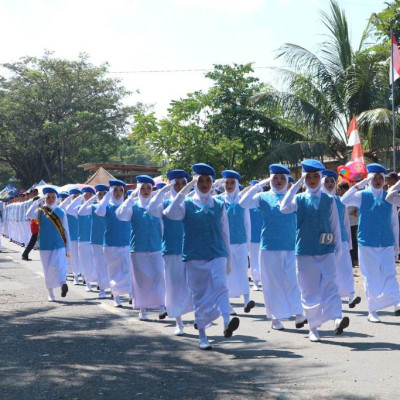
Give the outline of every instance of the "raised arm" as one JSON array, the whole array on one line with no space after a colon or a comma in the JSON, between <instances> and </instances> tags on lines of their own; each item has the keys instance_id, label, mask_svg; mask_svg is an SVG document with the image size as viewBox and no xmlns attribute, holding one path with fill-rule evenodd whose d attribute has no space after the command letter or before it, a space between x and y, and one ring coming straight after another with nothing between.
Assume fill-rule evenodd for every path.
<instances>
[{"instance_id":1,"label":"raised arm","mask_svg":"<svg viewBox=\"0 0 400 400\"><path fill-rule=\"evenodd\" d=\"M163 212L166 217L173 220L183 220L185 216L185 207L184 202L186 195L188 195L193 186L198 182L194 179L186 185L177 195L172 202Z\"/></svg>"},{"instance_id":2,"label":"raised arm","mask_svg":"<svg viewBox=\"0 0 400 400\"><path fill-rule=\"evenodd\" d=\"M116 210L116 216L119 220L124 221L131 221L133 213L133 206L135 202L134 201L131 194Z\"/></svg>"},{"instance_id":3,"label":"raised arm","mask_svg":"<svg viewBox=\"0 0 400 400\"><path fill-rule=\"evenodd\" d=\"M39 207L43 204L44 200L45 199L41 198L33 202L32 204L29 208L26 213L26 217L29 219L37 219L38 215L38 207Z\"/></svg>"},{"instance_id":4,"label":"raised arm","mask_svg":"<svg viewBox=\"0 0 400 400\"><path fill-rule=\"evenodd\" d=\"M400 207L400 196L399 192L400 188L400 179L397 183L390 188L386 197L386 201L398 207Z\"/></svg>"},{"instance_id":5,"label":"raised arm","mask_svg":"<svg viewBox=\"0 0 400 400\"><path fill-rule=\"evenodd\" d=\"M165 186L156 193L149 203L147 210L149 214L155 217L162 218L163 214L164 205L163 204L165 197L166 194L170 189L172 185L171 184Z\"/></svg>"},{"instance_id":6,"label":"raised arm","mask_svg":"<svg viewBox=\"0 0 400 400\"><path fill-rule=\"evenodd\" d=\"M270 181L269 177L268 179L264 180L253 186L249 187L249 188L246 192L242 190L242 194L239 203L239 205L243 207L248 209L257 208L259 207L259 197L260 193L259 192L263 189L261 188Z\"/></svg>"},{"instance_id":7,"label":"raised arm","mask_svg":"<svg viewBox=\"0 0 400 400\"><path fill-rule=\"evenodd\" d=\"M84 216L91 215L92 213L92 205L98 198L96 194L95 196L93 196L84 203L80 208L78 212L79 217L80 216Z\"/></svg>"},{"instance_id":8,"label":"raised arm","mask_svg":"<svg viewBox=\"0 0 400 400\"><path fill-rule=\"evenodd\" d=\"M100 202L98 206L95 211L96 215L103 217L106 215L107 206L109 203L112 196L112 192L110 188L110 191L108 191Z\"/></svg>"},{"instance_id":9,"label":"raised arm","mask_svg":"<svg viewBox=\"0 0 400 400\"><path fill-rule=\"evenodd\" d=\"M305 178L306 177L301 177L287 192L280 204L280 210L283 214L287 214L298 211L297 210L296 195L299 190L301 187Z\"/></svg>"},{"instance_id":10,"label":"raised arm","mask_svg":"<svg viewBox=\"0 0 400 400\"><path fill-rule=\"evenodd\" d=\"M72 201L66 208L65 210L67 214L71 215L77 218L78 216L79 205L80 206L82 204L83 196L82 194L73 199Z\"/></svg>"}]
</instances>

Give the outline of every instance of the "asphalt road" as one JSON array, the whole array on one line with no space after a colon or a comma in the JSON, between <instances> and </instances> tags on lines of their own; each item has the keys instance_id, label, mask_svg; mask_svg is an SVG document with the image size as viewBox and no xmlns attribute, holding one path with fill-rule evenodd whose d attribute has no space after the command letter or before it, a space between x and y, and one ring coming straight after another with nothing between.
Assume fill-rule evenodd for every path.
<instances>
[{"instance_id":1,"label":"asphalt road","mask_svg":"<svg viewBox=\"0 0 400 400\"><path fill-rule=\"evenodd\" d=\"M344 303L344 313L350 317L350 327L341 337L333 336L333 324L326 324L320 332L323 343L309 343L306 329L295 330L293 321L285 321L285 332L272 331L265 317L261 292L250 292L257 305L250 314L243 314L240 302L234 303L241 320L240 328L232 338L226 340L222 335L222 320L208 331L214 350L202 352L197 346L197 332L192 327L193 315L185 316L185 337L173 337L174 325L171 320L157 321L157 313L151 313L152 321L142 322L125 301L123 309L115 309L110 299L99 301L97 292L87 293L83 286L69 285L70 291L63 301L56 292L57 302L48 304L38 251L31 252L32 262L21 261L22 248L2 238L3 246L0 256L0 400L73 399L146 399L398 399L400 395L400 318L393 316L392 309L381 312L382 324L368 323L365 300L355 309L349 310ZM357 277L357 292L363 296L361 282Z\"/></svg>"}]
</instances>

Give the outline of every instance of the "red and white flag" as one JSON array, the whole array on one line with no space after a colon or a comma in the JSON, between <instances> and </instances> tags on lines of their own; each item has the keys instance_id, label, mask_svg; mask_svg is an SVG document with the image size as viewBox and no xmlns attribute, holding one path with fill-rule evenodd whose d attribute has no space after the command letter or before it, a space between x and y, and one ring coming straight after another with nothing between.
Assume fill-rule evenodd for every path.
<instances>
[{"instance_id":1,"label":"red and white flag","mask_svg":"<svg viewBox=\"0 0 400 400\"><path fill-rule=\"evenodd\" d=\"M360 139L358 132L358 129L355 116L353 117L351 121L348 129L347 132L348 141L347 146L350 147L352 146L353 148L351 159L353 161L360 161L364 162L362 145Z\"/></svg>"},{"instance_id":2,"label":"red and white flag","mask_svg":"<svg viewBox=\"0 0 400 400\"><path fill-rule=\"evenodd\" d=\"M390 84L391 86L393 82L392 79L392 65L393 67L394 72L393 76L393 80L396 81L400 76L400 54L396 39L393 33L392 34L392 44L390 61L390 65L389 78Z\"/></svg>"}]
</instances>

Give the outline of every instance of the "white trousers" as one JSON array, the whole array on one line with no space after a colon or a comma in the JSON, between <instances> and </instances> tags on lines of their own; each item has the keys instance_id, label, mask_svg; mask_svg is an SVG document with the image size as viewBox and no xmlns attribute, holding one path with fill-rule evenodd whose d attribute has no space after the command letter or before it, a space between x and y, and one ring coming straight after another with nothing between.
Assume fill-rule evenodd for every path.
<instances>
[{"instance_id":1,"label":"white trousers","mask_svg":"<svg viewBox=\"0 0 400 400\"><path fill-rule=\"evenodd\" d=\"M131 276L131 270L129 254L129 246L123 246L119 247L115 246L104 246L103 249L109 276L111 290L114 296L132 293Z\"/></svg>"},{"instance_id":2,"label":"white trousers","mask_svg":"<svg viewBox=\"0 0 400 400\"><path fill-rule=\"evenodd\" d=\"M347 241L342 243L342 254L340 260L336 263L337 270L336 268L337 281L340 297L348 297L353 296L355 292L354 285L353 267L350 253Z\"/></svg>"},{"instance_id":3,"label":"white trousers","mask_svg":"<svg viewBox=\"0 0 400 400\"><path fill-rule=\"evenodd\" d=\"M133 293L134 293L133 304L133 308L145 308L158 307L165 304L165 285L163 263L161 250L156 252L136 252L130 253L132 272L131 270Z\"/></svg>"},{"instance_id":4,"label":"white trousers","mask_svg":"<svg viewBox=\"0 0 400 400\"><path fill-rule=\"evenodd\" d=\"M94 265L93 261L92 244L88 241L79 241L78 243L79 259L81 263L83 275L87 284L89 284L92 282L98 282L97 272Z\"/></svg>"},{"instance_id":5,"label":"white trousers","mask_svg":"<svg viewBox=\"0 0 400 400\"><path fill-rule=\"evenodd\" d=\"M249 243L248 248L248 253L250 261L250 267L253 281L256 282L261 282L260 271L259 255L260 251L260 243Z\"/></svg>"},{"instance_id":6,"label":"white trousers","mask_svg":"<svg viewBox=\"0 0 400 400\"><path fill-rule=\"evenodd\" d=\"M230 298L238 297L242 295L249 295L249 283L247 269L248 269L247 254L247 242L242 244L230 244L231 260L231 272L227 278L227 284Z\"/></svg>"},{"instance_id":7,"label":"white trousers","mask_svg":"<svg viewBox=\"0 0 400 400\"><path fill-rule=\"evenodd\" d=\"M71 241L71 249L69 263L73 274L76 276L82 273L82 268L80 263L78 245L78 241Z\"/></svg>"},{"instance_id":8,"label":"white trousers","mask_svg":"<svg viewBox=\"0 0 400 400\"><path fill-rule=\"evenodd\" d=\"M336 262L334 253L330 253L325 255L311 256L296 256L297 271L299 288L300 288L302 305L309 324L310 329L317 328L327 321L342 318L341 300L336 281Z\"/></svg>"},{"instance_id":9,"label":"white trousers","mask_svg":"<svg viewBox=\"0 0 400 400\"><path fill-rule=\"evenodd\" d=\"M261 279L263 287L263 291L267 317L273 319L284 319L303 313L301 302L300 292L297 281L296 270L296 263L294 251L266 251L262 250L260 253Z\"/></svg>"},{"instance_id":10,"label":"white trousers","mask_svg":"<svg viewBox=\"0 0 400 400\"><path fill-rule=\"evenodd\" d=\"M169 317L173 318L178 317L187 313L193 311L193 306L192 293L188 285L186 266L182 259L182 255L163 255L164 263L166 298L165 303Z\"/></svg>"},{"instance_id":11,"label":"white trousers","mask_svg":"<svg viewBox=\"0 0 400 400\"><path fill-rule=\"evenodd\" d=\"M92 244L91 249L92 249L93 261L97 274L97 282L101 290L105 290L110 288L110 281L108 273L107 265L104 254L103 247L102 245Z\"/></svg>"},{"instance_id":12,"label":"white trousers","mask_svg":"<svg viewBox=\"0 0 400 400\"><path fill-rule=\"evenodd\" d=\"M66 282L66 250L64 246L63 248L52 250L40 250L39 253L42 265L47 289L51 289L59 287Z\"/></svg>"},{"instance_id":13,"label":"white trousers","mask_svg":"<svg viewBox=\"0 0 400 400\"><path fill-rule=\"evenodd\" d=\"M225 314L229 315L230 308L228 290L226 280L226 264L227 260L224 256L210 260L196 260L186 261L186 265L188 278L188 284L193 293L194 312L198 328L201 329L209 327L214 320L218 318L221 314Z\"/></svg>"},{"instance_id":14,"label":"white trousers","mask_svg":"<svg viewBox=\"0 0 400 400\"><path fill-rule=\"evenodd\" d=\"M360 267L361 273L363 277L366 296L369 311L375 311L383 309L396 304L400 302L399 287L396 275L396 270L394 250L393 246L379 248L375 247L359 246L358 248Z\"/></svg>"}]
</instances>

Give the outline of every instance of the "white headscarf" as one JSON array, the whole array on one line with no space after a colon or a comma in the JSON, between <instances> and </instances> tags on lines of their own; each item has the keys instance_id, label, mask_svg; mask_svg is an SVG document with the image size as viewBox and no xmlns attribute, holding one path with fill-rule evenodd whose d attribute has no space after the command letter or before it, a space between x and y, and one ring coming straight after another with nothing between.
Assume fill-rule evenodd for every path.
<instances>
[{"instance_id":1,"label":"white headscarf","mask_svg":"<svg viewBox=\"0 0 400 400\"><path fill-rule=\"evenodd\" d=\"M138 196L138 205L143 208L147 208L148 205L152 197L152 191L149 197L145 198L141 195L140 190L143 185L147 184L151 186L151 183L139 183L137 184Z\"/></svg>"},{"instance_id":2,"label":"white headscarf","mask_svg":"<svg viewBox=\"0 0 400 400\"><path fill-rule=\"evenodd\" d=\"M52 193L56 195L56 200L53 205L48 205L46 201L45 204L45 206L50 209L53 210L58 206L58 200L57 195L53 192L49 192L44 195L44 197L46 200L48 196Z\"/></svg>"},{"instance_id":3,"label":"white headscarf","mask_svg":"<svg viewBox=\"0 0 400 400\"><path fill-rule=\"evenodd\" d=\"M174 188L174 186L176 182L175 178L174 180L173 178L169 183L172 185L170 189L170 193L172 198L175 198L177 194L177 193ZM184 176L183 178L185 181L185 185L187 184L187 180Z\"/></svg>"},{"instance_id":4,"label":"white headscarf","mask_svg":"<svg viewBox=\"0 0 400 400\"><path fill-rule=\"evenodd\" d=\"M234 179L235 181L235 186L234 190L230 193L229 193L226 191L225 190L226 196L226 202L229 203L238 203L239 201L240 200L238 195L240 191L238 179Z\"/></svg>"},{"instance_id":5,"label":"white headscarf","mask_svg":"<svg viewBox=\"0 0 400 400\"><path fill-rule=\"evenodd\" d=\"M116 199L114 195L114 187L117 187L115 186L110 186L110 189L108 190L112 191L112 195L110 201L109 201L111 205L116 206L118 206L124 202L124 196L121 197L121 199Z\"/></svg>"},{"instance_id":6,"label":"white headscarf","mask_svg":"<svg viewBox=\"0 0 400 400\"><path fill-rule=\"evenodd\" d=\"M322 179L321 192L332 196L336 195L336 186L335 184L335 188L331 191L327 190L324 184L327 177L325 175ZM335 182L336 183L336 179Z\"/></svg>"},{"instance_id":7,"label":"white headscarf","mask_svg":"<svg viewBox=\"0 0 400 400\"><path fill-rule=\"evenodd\" d=\"M374 188L374 187L371 180L369 187L375 198L376 197L381 197L383 191L383 187L379 189ZM380 174L385 180L385 174L380 172L369 172L367 176L372 179L375 175Z\"/></svg>"},{"instance_id":8,"label":"white headscarf","mask_svg":"<svg viewBox=\"0 0 400 400\"><path fill-rule=\"evenodd\" d=\"M275 195L286 194L287 190L288 183L288 179L289 179L287 174L272 174L270 175L271 179L270 186L271 190ZM275 175L282 175L285 177L286 181L286 183L283 189L279 190L272 185L272 180Z\"/></svg>"},{"instance_id":9,"label":"white headscarf","mask_svg":"<svg viewBox=\"0 0 400 400\"><path fill-rule=\"evenodd\" d=\"M200 191L197 186L197 182L196 185L194 187L195 193L200 200L203 205L212 205L213 203L212 197L213 187L211 186L210 190L206 193L205 194ZM202 175L195 174L194 177L194 178L198 178ZM212 178L212 177L210 174L209 176Z\"/></svg>"},{"instance_id":10,"label":"white headscarf","mask_svg":"<svg viewBox=\"0 0 400 400\"><path fill-rule=\"evenodd\" d=\"M306 192L311 195L319 195L321 191L322 181L322 171L316 171L320 176L320 182L316 189L311 189L306 183L306 181L304 181L304 185L306 188ZM302 172L302 176L304 177L306 176L308 172Z\"/></svg>"}]
</instances>

